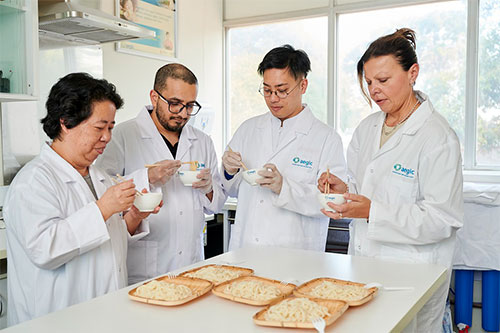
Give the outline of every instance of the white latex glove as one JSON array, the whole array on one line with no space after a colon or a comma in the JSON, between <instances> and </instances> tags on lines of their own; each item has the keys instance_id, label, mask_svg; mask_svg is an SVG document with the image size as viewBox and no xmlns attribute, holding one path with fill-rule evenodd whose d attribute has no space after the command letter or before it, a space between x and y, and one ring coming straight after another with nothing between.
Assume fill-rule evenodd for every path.
<instances>
[{"instance_id":1,"label":"white latex glove","mask_svg":"<svg viewBox=\"0 0 500 333\"><path fill-rule=\"evenodd\" d=\"M210 193L213 189L212 184L212 179L211 170L208 168L204 169L203 168L197 176L197 178L201 180L198 181L193 183L192 186L193 188L197 189L204 194Z\"/></svg>"},{"instance_id":2,"label":"white latex glove","mask_svg":"<svg viewBox=\"0 0 500 333\"><path fill-rule=\"evenodd\" d=\"M239 171L241 164L242 159L240 153L238 152L225 151L222 158L222 163L225 170L228 174L233 175L234 175Z\"/></svg>"},{"instance_id":3,"label":"white latex glove","mask_svg":"<svg viewBox=\"0 0 500 333\"><path fill-rule=\"evenodd\" d=\"M274 164L266 164L262 167L267 170L262 170L257 173L264 178L256 179L256 181L260 186L268 188L275 193L279 195L282 189L283 177Z\"/></svg>"},{"instance_id":4,"label":"white latex glove","mask_svg":"<svg viewBox=\"0 0 500 333\"><path fill-rule=\"evenodd\" d=\"M159 166L152 167L148 169L148 175L149 183L153 185L160 186L164 184L170 180L170 179L181 166L181 161L177 160L162 160L164 161L155 162Z\"/></svg>"}]
</instances>

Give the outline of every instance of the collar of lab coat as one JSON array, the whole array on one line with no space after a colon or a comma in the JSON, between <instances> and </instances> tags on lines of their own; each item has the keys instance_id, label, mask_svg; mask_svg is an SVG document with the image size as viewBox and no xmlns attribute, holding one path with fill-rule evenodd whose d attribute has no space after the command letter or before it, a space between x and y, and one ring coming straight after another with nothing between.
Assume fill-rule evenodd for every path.
<instances>
[{"instance_id":1,"label":"collar of lab coat","mask_svg":"<svg viewBox=\"0 0 500 333\"><path fill-rule=\"evenodd\" d=\"M256 128L261 131L261 136L264 142L269 142L270 144L266 146L262 152L268 161L270 160L292 142L296 140L301 135L307 135L310 131L315 118L307 104L303 104L304 108L297 116L293 117L293 124L290 129L286 131L283 138L275 149L272 148L272 142L273 121L280 121L279 119L273 116L271 112L266 113L264 116L260 117L258 122L256 122Z\"/></svg>"},{"instance_id":2,"label":"collar of lab coat","mask_svg":"<svg viewBox=\"0 0 500 333\"><path fill-rule=\"evenodd\" d=\"M307 104L303 104L303 110L298 114L294 117L290 119L294 121L293 128L296 133L300 133L305 134L309 133L310 130L313 123L314 117L311 110ZM271 112L267 112L267 117L262 117L260 121L255 126L262 129L268 128L270 122L278 121L281 122L281 120L273 116ZM283 123L286 124L287 120Z\"/></svg>"},{"instance_id":3,"label":"collar of lab coat","mask_svg":"<svg viewBox=\"0 0 500 333\"><path fill-rule=\"evenodd\" d=\"M433 106L429 99L427 95L419 91L415 91L416 95L419 100L423 101L419 107L415 111L406 122L405 124L401 129L402 134L407 135L413 135L425 124L426 120L430 117L434 110Z\"/></svg>"},{"instance_id":4,"label":"collar of lab coat","mask_svg":"<svg viewBox=\"0 0 500 333\"><path fill-rule=\"evenodd\" d=\"M148 110L153 109L152 105L148 105L143 108L136 118L139 126L140 134L142 139L152 139L156 143L158 151L162 151L164 152L163 156L172 156L161 135L153 121ZM176 157L177 160L181 160L192 144L192 141L198 139L192 126L187 123L182 130L179 138L179 142Z\"/></svg>"},{"instance_id":5,"label":"collar of lab coat","mask_svg":"<svg viewBox=\"0 0 500 333\"><path fill-rule=\"evenodd\" d=\"M50 143L46 142L42 147L40 155L40 158L50 164L55 166L59 177L60 177L64 183L85 181L81 175L70 163L65 160L57 153L50 147ZM93 181L98 197L102 194L102 189L95 184L99 183L103 183L105 179L105 175L97 168L93 164L89 168L89 172Z\"/></svg>"},{"instance_id":6,"label":"collar of lab coat","mask_svg":"<svg viewBox=\"0 0 500 333\"><path fill-rule=\"evenodd\" d=\"M376 149L378 152L377 156L391 150L398 145L404 135L415 135L434 111L434 108L427 95L419 91L415 91L419 100L424 100L421 104L402 126L380 149L381 150ZM376 129L378 132L377 139L372 143L380 147L380 138L383 124L387 115L380 110L377 122L378 126Z\"/></svg>"}]
</instances>

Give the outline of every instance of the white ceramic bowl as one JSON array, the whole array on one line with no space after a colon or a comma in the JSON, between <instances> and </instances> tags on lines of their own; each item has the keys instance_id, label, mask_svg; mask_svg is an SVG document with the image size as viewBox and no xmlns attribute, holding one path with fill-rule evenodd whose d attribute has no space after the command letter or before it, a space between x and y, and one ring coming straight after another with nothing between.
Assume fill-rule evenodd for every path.
<instances>
[{"instance_id":1,"label":"white ceramic bowl","mask_svg":"<svg viewBox=\"0 0 500 333\"><path fill-rule=\"evenodd\" d=\"M342 194L330 193L331 194L318 193L317 196L318 201L321 205L326 211L335 212L335 210L327 205L328 202L339 205L345 203L345 199Z\"/></svg>"},{"instance_id":2,"label":"white ceramic bowl","mask_svg":"<svg viewBox=\"0 0 500 333\"><path fill-rule=\"evenodd\" d=\"M187 170L180 170L179 169L178 174L182 183L186 186L192 186L192 183L195 182L199 181L200 179L197 178L197 175L202 171L200 170L193 171Z\"/></svg>"},{"instance_id":3,"label":"white ceramic bowl","mask_svg":"<svg viewBox=\"0 0 500 333\"><path fill-rule=\"evenodd\" d=\"M135 199L134 202L134 206L135 206L142 212L152 212L160 203L162 199L162 193L142 193L142 195L137 194Z\"/></svg>"},{"instance_id":4,"label":"white ceramic bowl","mask_svg":"<svg viewBox=\"0 0 500 333\"><path fill-rule=\"evenodd\" d=\"M262 168L260 169L251 169L244 171L243 172L243 179L248 183L253 186L257 185L257 184L256 180L263 177L258 174L259 171L263 171L266 170Z\"/></svg>"}]
</instances>

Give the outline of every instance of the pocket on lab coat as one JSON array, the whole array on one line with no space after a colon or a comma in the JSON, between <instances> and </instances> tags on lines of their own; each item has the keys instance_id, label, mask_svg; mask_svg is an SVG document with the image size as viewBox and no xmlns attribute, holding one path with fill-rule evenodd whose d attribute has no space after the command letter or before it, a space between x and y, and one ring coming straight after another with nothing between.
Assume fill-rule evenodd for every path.
<instances>
[{"instance_id":1,"label":"pocket on lab coat","mask_svg":"<svg viewBox=\"0 0 500 333\"><path fill-rule=\"evenodd\" d=\"M380 254L381 258L395 260L403 262L418 263L434 263L434 255L433 251L429 251L421 249L417 250L417 248L407 245L394 245L381 245Z\"/></svg>"},{"instance_id":2,"label":"pocket on lab coat","mask_svg":"<svg viewBox=\"0 0 500 333\"><path fill-rule=\"evenodd\" d=\"M406 178L402 176L393 174L389 178L389 186L390 190L388 192L389 199L389 203L397 204L404 203L412 203L416 202L417 188L418 190L416 178Z\"/></svg>"},{"instance_id":3,"label":"pocket on lab coat","mask_svg":"<svg viewBox=\"0 0 500 333\"><path fill-rule=\"evenodd\" d=\"M158 246L158 242L156 241L139 240L129 244L127 256L128 279L130 284L142 281L146 279L154 277L158 275L157 270Z\"/></svg>"},{"instance_id":4,"label":"pocket on lab coat","mask_svg":"<svg viewBox=\"0 0 500 333\"><path fill-rule=\"evenodd\" d=\"M316 173L312 168L308 168L294 165L287 167L285 171L283 173L284 176L296 182L307 183L315 184L316 180Z\"/></svg>"}]
</instances>

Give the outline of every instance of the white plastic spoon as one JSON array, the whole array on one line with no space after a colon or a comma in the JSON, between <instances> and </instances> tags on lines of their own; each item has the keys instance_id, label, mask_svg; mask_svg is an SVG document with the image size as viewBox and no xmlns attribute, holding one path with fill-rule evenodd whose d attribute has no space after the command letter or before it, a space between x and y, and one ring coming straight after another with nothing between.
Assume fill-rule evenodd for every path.
<instances>
[{"instance_id":1,"label":"white plastic spoon","mask_svg":"<svg viewBox=\"0 0 500 333\"><path fill-rule=\"evenodd\" d=\"M366 289L369 289L375 287L379 288L377 289L382 289L386 291L401 291L408 290L406 291L413 290L414 290L414 287L385 287L381 284L377 282L372 282L367 284L366 283L363 287Z\"/></svg>"}]
</instances>

